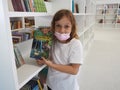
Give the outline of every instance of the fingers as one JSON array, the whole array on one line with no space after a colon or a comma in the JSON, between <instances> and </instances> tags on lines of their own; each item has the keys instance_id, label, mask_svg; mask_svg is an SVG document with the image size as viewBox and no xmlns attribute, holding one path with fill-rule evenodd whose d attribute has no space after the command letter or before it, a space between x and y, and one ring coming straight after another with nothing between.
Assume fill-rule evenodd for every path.
<instances>
[{"instance_id":1,"label":"fingers","mask_svg":"<svg viewBox=\"0 0 120 90\"><path fill-rule=\"evenodd\" d=\"M43 56L42 58L41 56L42 60L46 60Z\"/></svg>"},{"instance_id":2,"label":"fingers","mask_svg":"<svg viewBox=\"0 0 120 90\"><path fill-rule=\"evenodd\" d=\"M37 64L42 65L44 64L43 60L36 60Z\"/></svg>"},{"instance_id":3,"label":"fingers","mask_svg":"<svg viewBox=\"0 0 120 90\"><path fill-rule=\"evenodd\" d=\"M43 56L42 59L44 61L44 65L45 64L49 66L53 63L49 60L47 58L46 60Z\"/></svg>"},{"instance_id":4,"label":"fingers","mask_svg":"<svg viewBox=\"0 0 120 90\"><path fill-rule=\"evenodd\" d=\"M41 57L41 60L36 60L39 65L43 65L44 64L49 65L47 66L51 65L52 62L48 60L43 57Z\"/></svg>"}]
</instances>

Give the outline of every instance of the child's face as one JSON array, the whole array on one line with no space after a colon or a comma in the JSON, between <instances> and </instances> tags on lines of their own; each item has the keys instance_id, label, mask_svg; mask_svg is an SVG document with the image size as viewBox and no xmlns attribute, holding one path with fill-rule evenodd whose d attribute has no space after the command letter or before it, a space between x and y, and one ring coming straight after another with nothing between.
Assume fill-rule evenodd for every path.
<instances>
[{"instance_id":1,"label":"child's face","mask_svg":"<svg viewBox=\"0 0 120 90\"><path fill-rule=\"evenodd\" d=\"M72 26L70 20L66 17L64 17L58 21L55 22L55 31L62 34L67 33L71 33Z\"/></svg>"}]
</instances>

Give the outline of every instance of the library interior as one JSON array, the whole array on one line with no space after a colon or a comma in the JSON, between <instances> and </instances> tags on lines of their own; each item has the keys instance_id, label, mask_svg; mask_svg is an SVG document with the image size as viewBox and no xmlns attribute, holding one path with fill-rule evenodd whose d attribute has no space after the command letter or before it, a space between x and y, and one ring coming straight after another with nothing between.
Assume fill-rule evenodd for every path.
<instances>
[{"instance_id":1,"label":"library interior","mask_svg":"<svg viewBox=\"0 0 120 90\"><path fill-rule=\"evenodd\" d=\"M82 54L77 55L83 59L82 64L77 63L80 65L79 70L79 74L75 75L68 73L70 76L76 76L77 84L79 86L79 90L120 90L120 70L119 72L120 64L120 34L119 36L120 30L120 0L0 0L0 9L1 15L0 20L1 18L0 27L0 42L1 40L0 49L0 56L1 60L0 67L1 74L0 75L0 90L56 90L54 87L57 87L58 84L60 88L56 89L59 90L68 90L66 85L60 87L61 82L52 87L52 84L49 83L51 89L48 88L47 82L49 78L46 80L48 73L53 70L55 74L62 72L61 76L65 74L70 70L60 70L64 68L62 67L61 69L57 68L56 64L63 64L63 66L75 68L74 66L78 66L70 59L78 59L73 54L78 51L73 50L76 51L70 56L62 54L60 51L59 52L61 56L71 60L64 63L62 61L58 62L53 61L52 63L57 63L53 66L49 66L47 63L50 61L48 59L50 55L55 55L58 57L52 56L56 58L60 58L56 55L59 53L57 51L53 54L49 52L55 49L51 47L59 45L60 49L57 50L63 50L66 44L68 45L67 40L69 40L69 38L67 39L65 45L62 40L57 39L57 36L66 38L68 34L64 33L56 33L56 31L64 26L64 29L71 28L69 22L73 23L68 14L67 19L64 23L63 26L62 25L64 19L61 18L66 15L60 16L55 18L56 13L60 10L67 10L71 12L75 19L76 23L75 22L77 31L76 32L79 38L78 39L82 46ZM38 59L42 59L45 64L39 65L37 62ZM74 40L70 38L72 40L68 42L72 42ZM63 52L67 51L68 47ZM64 25L67 21L66 27ZM72 49L69 48L70 53ZM46 62L43 60L48 60L48 62ZM70 87L74 88L74 86L68 86ZM76 90L75 88L70 90ZM53 26L55 22L55 27ZM61 71L66 71L64 73ZM64 44L63 46L60 43ZM70 33L70 37L72 36ZM69 62L73 62L72 64Z\"/></svg>"}]
</instances>

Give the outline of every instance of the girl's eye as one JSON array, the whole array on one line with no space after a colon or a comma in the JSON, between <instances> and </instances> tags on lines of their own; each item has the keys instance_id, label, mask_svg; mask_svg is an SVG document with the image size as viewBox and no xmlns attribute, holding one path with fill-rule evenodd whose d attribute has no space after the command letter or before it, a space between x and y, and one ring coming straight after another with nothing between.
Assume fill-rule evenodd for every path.
<instances>
[{"instance_id":1,"label":"girl's eye","mask_svg":"<svg viewBox=\"0 0 120 90\"><path fill-rule=\"evenodd\" d=\"M63 27L66 29L70 27L70 26L67 25Z\"/></svg>"},{"instance_id":2,"label":"girl's eye","mask_svg":"<svg viewBox=\"0 0 120 90\"><path fill-rule=\"evenodd\" d=\"M62 26L58 24L55 25L56 28L60 28L69 29L70 27L70 25L66 25Z\"/></svg>"},{"instance_id":3,"label":"girl's eye","mask_svg":"<svg viewBox=\"0 0 120 90\"><path fill-rule=\"evenodd\" d=\"M55 25L55 27L62 27L59 25Z\"/></svg>"}]
</instances>

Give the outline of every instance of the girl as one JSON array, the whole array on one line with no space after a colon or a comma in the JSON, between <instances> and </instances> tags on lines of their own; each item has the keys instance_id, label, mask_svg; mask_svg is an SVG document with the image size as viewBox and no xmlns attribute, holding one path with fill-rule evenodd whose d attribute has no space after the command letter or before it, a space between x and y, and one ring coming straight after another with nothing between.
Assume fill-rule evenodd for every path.
<instances>
[{"instance_id":1,"label":"girl","mask_svg":"<svg viewBox=\"0 0 120 90\"><path fill-rule=\"evenodd\" d=\"M49 67L48 71L47 80L48 90L79 90L79 86L77 82L77 77L79 73L79 69L81 65L83 62L83 50L82 45L80 41L76 32L76 22L74 17L71 11L64 9L63 9L59 11L54 15L51 25L51 30L53 31L54 37L53 44L51 50L50 56L51 56L50 60L48 60L43 57L42 56L42 60L37 60L37 63L40 64L45 64Z\"/></svg>"}]
</instances>

